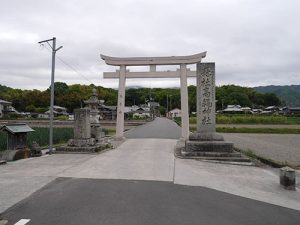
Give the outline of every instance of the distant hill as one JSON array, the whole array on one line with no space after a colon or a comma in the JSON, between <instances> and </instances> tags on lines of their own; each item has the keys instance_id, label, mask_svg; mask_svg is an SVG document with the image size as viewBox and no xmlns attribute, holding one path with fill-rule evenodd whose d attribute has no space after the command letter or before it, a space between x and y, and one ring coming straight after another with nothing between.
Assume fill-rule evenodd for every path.
<instances>
[{"instance_id":1,"label":"distant hill","mask_svg":"<svg viewBox=\"0 0 300 225\"><path fill-rule=\"evenodd\" d=\"M263 86L255 87L255 89L257 92L264 93L273 93L277 95L283 103L283 105L292 106L300 106L300 85L278 86L270 85L272 86Z\"/></svg>"}]
</instances>

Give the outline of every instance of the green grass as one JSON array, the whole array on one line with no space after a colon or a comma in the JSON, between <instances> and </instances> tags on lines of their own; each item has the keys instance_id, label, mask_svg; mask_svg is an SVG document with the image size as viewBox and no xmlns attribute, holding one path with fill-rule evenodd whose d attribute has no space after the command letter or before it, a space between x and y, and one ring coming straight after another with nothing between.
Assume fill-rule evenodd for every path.
<instances>
[{"instance_id":1,"label":"green grass","mask_svg":"<svg viewBox=\"0 0 300 225\"><path fill-rule=\"evenodd\" d=\"M104 128L104 130L105 134L111 136L115 135L116 131L116 129L114 128Z\"/></svg>"},{"instance_id":2,"label":"green grass","mask_svg":"<svg viewBox=\"0 0 300 225\"><path fill-rule=\"evenodd\" d=\"M215 131L222 133L256 133L275 134L300 134L300 129L284 128L246 128L240 127L242 128L232 127L219 127L215 129L217 130ZM192 132L196 131L196 127L189 128Z\"/></svg>"},{"instance_id":3,"label":"green grass","mask_svg":"<svg viewBox=\"0 0 300 225\"><path fill-rule=\"evenodd\" d=\"M300 116L296 117L287 117L287 123L290 124L300 124Z\"/></svg>"},{"instance_id":4,"label":"green grass","mask_svg":"<svg viewBox=\"0 0 300 225\"><path fill-rule=\"evenodd\" d=\"M216 123L219 124L300 124L300 117L289 117L285 116L265 115L217 115L216 118ZM190 124L195 124L198 122L197 121L196 117L190 117Z\"/></svg>"},{"instance_id":5,"label":"green grass","mask_svg":"<svg viewBox=\"0 0 300 225\"><path fill-rule=\"evenodd\" d=\"M258 133L277 134L300 134L300 129L284 128L246 128L240 127L242 128L230 127L218 127L220 128L216 128L217 132L226 133Z\"/></svg>"},{"instance_id":6,"label":"green grass","mask_svg":"<svg viewBox=\"0 0 300 225\"><path fill-rule=\"evenodd\" d=\"M287 117L281 116L269 116L249 115L240 115L232 116L218 115L216 118L216 122L219 124L287 124Z\"/></svg>"}]
</instances>

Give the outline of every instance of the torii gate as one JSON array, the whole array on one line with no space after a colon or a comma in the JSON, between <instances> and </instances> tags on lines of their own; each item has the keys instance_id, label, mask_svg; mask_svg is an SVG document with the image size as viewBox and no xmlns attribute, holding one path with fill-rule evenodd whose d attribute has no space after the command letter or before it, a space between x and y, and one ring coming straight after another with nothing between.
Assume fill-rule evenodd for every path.
<instances>
[{"instance_id":1,"label":"torii gate","mask_svg":"<svg viewBox=\"0 0 300 225\"><path fill-rule=\"evenodd\" d=\"M125 96L125 84L126 78L180 78L180 82L181 88L180 87L181 101L181 136L183 139L187 139L189 135L189 121L188 104L188 100L187 77L196 77L196 71L192 71L186 67L188 66L186 65L200 63L202 58L206 57L206 51L198 54L185 56L156 57L127 57L123 58L117 57L112 57L104 55L100 55L106 64L114 66L120 66L120 69L115 72L103 72L103 78L108 79L119 79L118 97L117 114L116 134L116 138L120 139L124 138L124 118ZM156 71L156 65L178 65L181 67L175 71ZM149 72L131 72L125 68L129 66L149 66Z\"/></svg>"}]
</instances>

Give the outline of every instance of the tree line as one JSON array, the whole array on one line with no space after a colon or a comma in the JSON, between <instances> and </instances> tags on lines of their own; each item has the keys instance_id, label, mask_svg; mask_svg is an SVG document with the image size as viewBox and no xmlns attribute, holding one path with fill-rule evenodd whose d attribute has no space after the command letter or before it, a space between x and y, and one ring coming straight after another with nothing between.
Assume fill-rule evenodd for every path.
<instances>
[{"instance_id":1,"label":"tree line","mask_svg":"<svg viewBox=\"0 0 300 225\"><path fill-rule=\"evenodd\" d=\"M281 103L278 97L272 93L259 93L253 88L237 86L238 85L223 85L225 86L216 87L216 104L217 110L223 109L228 105L240 105L245 107L247 106L253 108L261 108L272 105L279 106ZM62 82L55 82L55 105L66 107L70 114L76 108L84 106L83 101L90 97L93 89L96 89L99 99L103 99L105 101L104 105L117 105L117 90L109 88L105 88L101 86L76 84L72 85L68 85ZM0 99L12 102L12 104L18 111L25 112L33 112L42 113L48 110L50 99L50 89L42 91L40 90L26 90L16 89L0 85ZM126 90L126 96L125 100L126 106L145 104L147 101L152 100L158 102L161 106L160 110L163 115L167 109L169 110L175 108L180 108L180 88L130 88ZM189 102L189 112L196 112L196 86L188 86Z\"/></svg>"}]
</instances>

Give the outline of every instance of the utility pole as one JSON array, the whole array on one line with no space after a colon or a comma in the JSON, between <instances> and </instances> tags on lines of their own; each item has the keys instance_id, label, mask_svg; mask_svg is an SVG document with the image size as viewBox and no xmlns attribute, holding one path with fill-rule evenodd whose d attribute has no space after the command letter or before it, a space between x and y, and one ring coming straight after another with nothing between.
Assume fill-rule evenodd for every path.
<instances>
[{"instance_id":1,"label":"utility pole","mask_svg":"<svg viewBox=\"0 0 300 225\"><path fill-rule=\"evenodd\" d=\"M55 65L55 56L56 52L62 48L64 46L60 46L60 47L56 49L56 38L54 37L51 39L50 39L38 42L40 44L45 43L45 42L49 45L52 50L52 60L51 79L51 89L50 108L50 119L49 134L50 132L49 139L49 154L52 154L53 148L53 115L54 97L54 83ZM52 41L52 46L48 43Z\"/></svg>"},{"instance_id":2,"label":"utility pole","mask_svg":"<svg viewBox=\"0 0 300 225\"><path fill-rule=\"evenodd\" d=\"M167 96L167 111L166 109L167 112L166 117L170 116L168 115L169 111L169 107L168 103L169 105L168 100L168 93Z\"/></svg>"}]
</instances>

